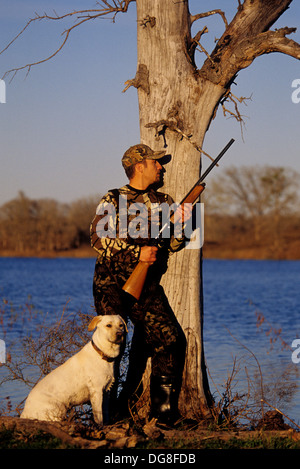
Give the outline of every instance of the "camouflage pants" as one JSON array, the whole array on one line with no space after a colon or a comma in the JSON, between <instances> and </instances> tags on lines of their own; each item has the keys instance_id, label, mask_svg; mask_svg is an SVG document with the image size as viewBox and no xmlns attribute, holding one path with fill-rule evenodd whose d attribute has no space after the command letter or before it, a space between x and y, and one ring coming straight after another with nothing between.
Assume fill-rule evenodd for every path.
<instances>
[{"instance_id":1,"label":"camouflage pants","mask_svg":"<svg viewBox=\"0 0 300 469\"><path fill-rule=\"evenodd\" d=\"M128 375L134 374L136 381L142 376L148 357L152 357L152 375L161 376L177 376L181 377L185 359L186 338L169 304L163 289L159 284L150 281L145 286L144 291L138 303L130 303L127 295L120 286L124 284L124 280L120 278L120 285L117 279L110 276L104 266L96 265L93 286L94 299L96 312L101 315L110 314L119 314L126 320L128 316L134 325L134 332L131 346Z\"/></svg>"}]
</instances>

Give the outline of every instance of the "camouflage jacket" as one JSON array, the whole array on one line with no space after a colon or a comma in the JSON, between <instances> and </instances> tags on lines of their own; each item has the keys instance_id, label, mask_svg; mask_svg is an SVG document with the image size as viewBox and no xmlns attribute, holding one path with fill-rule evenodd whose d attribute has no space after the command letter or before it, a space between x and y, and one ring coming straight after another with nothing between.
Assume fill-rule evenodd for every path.
<instances>
[{"instance_id":1,"label":"camouflage jacket","mask_svg":"<svg viewBox=\"0 0 300 469\"><path fill-rule=\"evenodd\" d=\"M125 281L133 270L139 259L140 251L142 246L149 245L158 233L162 225L169 220L170 209L175 208L174 201L169 195L153 190L138 190L127 185L117 189L111 190L103 196L99 204L90 228L91 244L98 254L97 263L109 265L113 264L122 266L119 272ZM167 229L156 244L159 248L157 262L152 266L152 272L156 272L155 276L160 277L166 269L168 256L184 247L185 239L182 235L182 226L173 233Z\"/></svg>"}]
</instances>

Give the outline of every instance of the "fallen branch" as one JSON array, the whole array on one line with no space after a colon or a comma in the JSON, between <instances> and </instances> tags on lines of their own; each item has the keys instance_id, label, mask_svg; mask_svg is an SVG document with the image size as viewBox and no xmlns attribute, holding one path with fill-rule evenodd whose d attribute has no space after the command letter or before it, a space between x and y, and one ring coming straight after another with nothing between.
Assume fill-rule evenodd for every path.
<instances>
[{"instance_id":1,"label":"fallen branch","mask_svg":"<svg viewBox=\"0 0 300 469\"><path fill-rule=\"evenodd\" d=\"M78 446L82 448L91 448L91 442L82 438L75 438L69 435L68 433L52 423L41 421L25 419L21 419L17 417L0 417L0 428L20 433L28 434L33 435L41 432L52 435L54 437L59 439L63 443L69 446Z\"/></svg>"}]
</instances>

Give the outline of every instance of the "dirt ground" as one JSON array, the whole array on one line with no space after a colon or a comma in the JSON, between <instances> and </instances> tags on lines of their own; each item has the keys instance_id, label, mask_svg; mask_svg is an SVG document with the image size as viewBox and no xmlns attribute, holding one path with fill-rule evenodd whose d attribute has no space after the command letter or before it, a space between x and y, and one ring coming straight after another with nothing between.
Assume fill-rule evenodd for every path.
<instances>
[{"instance_id":1,"label":"dirt ground","mask_svg":"<svg viewBox=\"0 0 300 469\"><path fill-rule=\"evenodd\" d=\"M177 428L165 428L157 426L156 422L152 421L139 428L132 425L127 421L119 422L113 425L104 426L102 429L81 427L70 424L56 424L12 417L0 417L0 445L0 449L26 447L30 447L38 435L44 434L45 439L54 438L57 442L58 448L102 449L130 449L134 448L149 449L240 449L244 448L259 449L287 449L291 448L300 449L300 433L283 422L282 416L270 411L264 421L260 422L254 430L234 429L230 430L212 430L203 423L196 423L182 424ZM2 437L1 435L6 435L6 439ZM40 446L43 450L43 442Z\"/></svg>"}]
</instances>

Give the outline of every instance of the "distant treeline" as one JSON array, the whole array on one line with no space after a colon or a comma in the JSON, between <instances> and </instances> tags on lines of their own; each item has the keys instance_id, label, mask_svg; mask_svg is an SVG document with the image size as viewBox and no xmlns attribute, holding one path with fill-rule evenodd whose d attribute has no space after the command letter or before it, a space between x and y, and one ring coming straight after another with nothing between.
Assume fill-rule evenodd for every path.
<instances>
[{"instance_id":1,"label":"distant treeline","mask_svg":"<svg viewBox=\"0 0 300 469\"><path fill-rule=\"evenodd\" d=\"M220 172L220 176L213 179L204 192L205 212L205 240L204 249L209 257L221 257L271 259L300 259L300 211L299 188L300 175L290 168L263 166L264 167L255 166L253 167L232 167Z\"/></svg>"},{"instance_id":2,"label":"distant treeline","mask_svg":"<svg viewBox=\"0 0 300 469\"><path fill-rule=\"evenodd\" d=\"M217 178L211 179L208 183L202 199L205 208L204 237L204 251L208 257L236 257L235 253L240 252L239 256L265 258L300 258L300 207L298 191L299 174L290 169L275 167L244 167L224 169ZM32 200L20 191L18 196L0 207L0 255L11 255L37 256L61 254L69 251L90 247L89 228L101 196L86 197L68 204L51 199Z\"/></svg>"},{"instance_id":3,"label":"distant treeline","mask_svg":"<svg viewBox=\"0 0 300 469\"><path fill-rule=\"evenodd\" d=\"M15 252L19 255L41 255L44 253L64 251L77 248L90 243L89 236L89 227L99 201L99 197L90 197L81 199L68 204L59 202L52 199L47 199L33 200L27 197L23 192L19 192L18 196L0 207L0 252Z\"/></svg>"}]
</instances>

